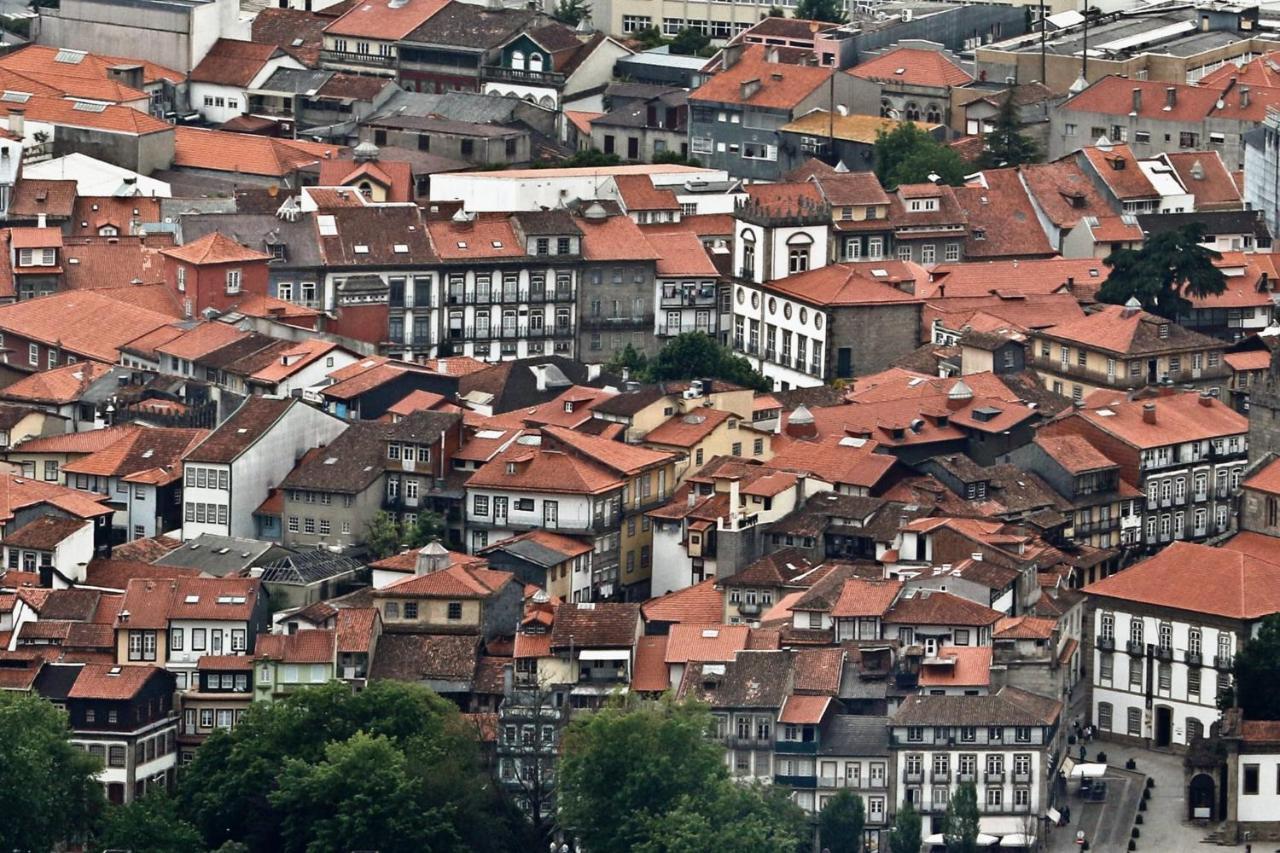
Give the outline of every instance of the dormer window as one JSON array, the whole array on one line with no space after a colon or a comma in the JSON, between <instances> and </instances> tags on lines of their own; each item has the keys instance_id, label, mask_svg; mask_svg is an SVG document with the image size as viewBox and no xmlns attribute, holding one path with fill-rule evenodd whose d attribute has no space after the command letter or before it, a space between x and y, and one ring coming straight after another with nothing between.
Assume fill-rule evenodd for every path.
<instances>
[{"instance_id":1,"label":"dormer window","mask_svg":"<svg viewBox=\"0 0 1280 853\"><path fill-rule=\"evenodd\" d=\"M515 462L506 462L506 473L509 475L514 475L517 471L517 466Z\"/></svg>"},{"instance_id":2,"label":"dormer window","mask_svg":"<svg viewBox=\"0 0 1280 853\"><path fill-rule=\"evenodd\" d=\"M1165 323L1161 323L1158 327L1158 337L1161 339L1167 339L1169 336L1169 324Z\"/></svg>"},{"instance_id":3,"label":"dormer window","mask_svg":"<svg viewBox=\"0 0 1280 853\"><path fill-rule=\"evenodd\" d=\"M573 413L575 406L574 401L566 400L563 405L564 405L564 412L569 413Z\"/></svg>"},{"instance_id":4,"label":"dormer window","mask_svg":"<svg viewBox=\"0 0 1280 853\"><path fill-rule=\"evenodd\" d=\"M928 212L938 210L938 199L934 196L933 198L911 199L909 208L911 212Z\"/></svg>"}]
</instances>

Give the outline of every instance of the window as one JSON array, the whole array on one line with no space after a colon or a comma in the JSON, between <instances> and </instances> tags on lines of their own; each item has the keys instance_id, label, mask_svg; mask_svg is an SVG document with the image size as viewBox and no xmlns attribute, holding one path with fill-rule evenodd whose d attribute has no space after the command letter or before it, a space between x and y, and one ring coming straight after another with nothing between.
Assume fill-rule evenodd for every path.
<instances>
[{"instance_id":1,"label":"window","mask_svg":"<svg viewBox=\"0 0 1280 853\"><path fill-rule=\"evenodd\" d=\"M484 517L489 515L489 497L485 495L476 494L473 499L473 513L475 516Z\"/></svg>"},{"instance_id":2,"label":"window","mask_svg":"<svg viewBox=\"0 0 1280 853\"><path fill-rule=\"evenodd\" d=\"M1132 707L1127 710L1127 734L1131 736L1141 736L1142 711L1140 708Z\"/></svg>"},{"instance_id":3,"label":"window","mask_svg":"<svg viewBox=\"0 0 1280 853\"><path fill-rule=\"evenodd\" d=\"M1259 787L1260 765L1256 764L1245 764L1242 780L1242 793L1246 795L1255 795L1259 794Z\"/></svg>"},{"instance_id":4,"label":"window","mask_svg":"<svg viewBox=\"0 0 1280 853\"><path fill-rule=\"evenodd\" d=\"M39 345L32 343L34 344L29 344L28 355L28 361L31 366L39 366Z\"/></svg>"},{"instance_id":5,"label":"window","mask_svg":"<svg viewBox=\"0 0 1280 853\"><path fill-rule=\"evenodd\" d=\"M111 746L108 751L108 765L112 767L125 767L126 750L124 746Z\"/></svg>"},{"instance_id":6,"label":"window","mask_svg":"<svg viewBox=\"0 0 1280 853\"><path fill-rule=\"evenodd\" d=\"M462 617L462 602L449 602L447 609L447 618L450 620L460 620Z\"/></svg>"},{"instance_id":7,"label":"window","mask_svg":"<svg viewBox=\"0 0 1280 853\"><path fill-rule=\"evenodd\" d=\"M1113 677L1114 659L1112 654L1108 652L1101 652L1099 658L1099 677L1102 682L1109 683Z\"/></svg>"},{"instance_id":8,"label":"window","mask_svg":"<svg viewBox=\"0 0 1280 853\"><path fill-rule=\"evenodd\" d=\"M403 614L405 619L411 619L416 620L418 617L418 606L417 602L405 602L403 606Z\"/></svg>"},{"instance_id":9,"label":"window","mask_svg":"<svg viewBox=\"0 0 1280 853\"><path fill-rule=\"evenodd\" d=\"M176 651L182 651L184 642L184 628L175 627L170 629L170 649Z\"/></svg>"},{"instance_id":10,"label":"window","mask_svg":"<svg viewBox=\"0 0 1280 853\"><path fill-rule=\"evenodd\" d=\"M229 294L239 293L241 288L241 270L228 270L226 273L226 292Z\"/></svg>"},{"instance_id":11,"label":"window","mask_svg":"<svg viewBox=\"0 0 1280 853\"><path fill-rule=\"evenodd\" d=\"M1111 703L1101 701L1098 705L1098 724L1100 729L1104 731L1112 731L1113 707Z\"/></svg>"},{"instance_id":12,"label":"window","mask_svg":"<svg viewBox=\"0 0 1280 853\"><path fill-rule=\"evenodd\" d=\"M191 632L191 649L194 651L202 651L206 649L206 641L207 629L203 628L193 628Z\"/></svg>"}]
</instances>

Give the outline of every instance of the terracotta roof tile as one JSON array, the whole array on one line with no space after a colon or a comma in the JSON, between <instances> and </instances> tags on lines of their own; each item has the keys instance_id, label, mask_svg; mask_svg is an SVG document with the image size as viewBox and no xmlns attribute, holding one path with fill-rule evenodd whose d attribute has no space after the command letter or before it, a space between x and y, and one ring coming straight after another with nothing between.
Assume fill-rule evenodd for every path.
<instances>
[{"instance_id":1,"label":"terracotta roof tile","mask_svg":"<svg viewBox=\"0 0 1280 853\"><path fill-rule=\"evenodd\" d=\"M1116 467L1117 463L1099 451L1083 437L1071 434L1058 435L1060 436L1040 435L1034 439L1035 443L1049 456L1071 474L1076 474Z\"/></svg>"},{"instance_id":2,"label":"terracotta roof tile","mask_svg":"<svg viewBox=\"0 0 1280 853\"><path fill-rule=\"evenodd\" d=\"M911 597L900 597L884 617L885 622L899 624L993 626L1001 616L999 612L970 600L947 592L918 590Z\"/></svg>"},{"instance_id":3,"label":"terracotta roof tile","mask_svg":"<svg viewBox=\"0 0 1280 853\"><path fill-rule=\"evenodd\" d=\"M0 306L0 331L8 332L33 340L59 345L63 350L110 364L119 361L120 350L126 343L173 322L173 317L124 303L94 291L74 291L54 294L7 305Z\"/></svg>"},{"instance_id":4,"label":"terracotta roof tile","mask_svg":"<svg viewBox=\"0 0 1280 853\"><path fill-rule=\"evenodd\" d=\"M671 626L666 647L665 661L668 665L687 663L691 661L722 662L732 661L738 652L746 648L750 628L744 625L676 623Z\"/></svg>"},{"instance_id":5,"label":"terracotta roof tile","mask_svg":"<svg viewBox=\"0 0 1280 853\"><path fill-rule=\"evenodd\" d=\"M0 102L0 115L8 116L12 107L19 106L25 110L25 120L30 121L130 136L140 136L173 132L174 126L128 105L110 104L104 106L98 101L88 101L37 94L32 94L30 98L20 104L12 102ZM94 105L86 108L86 102Z\"/></svg>"},{"instance_id":6,"label":"terracotta roof tile","mask_svg":"<svg viewBox=\"0 0 1280 853\"><path fill-rule=\"evenodd\" d=\"M269 260L271 256L263 252L251 249L240 244L218 231L213 231L194 241L172 249L166 249L162 253L177 260L199 265L249 262Z\"/></svg>"},{"instance_id":7,"label":"terracotta roof tile","mask_svg":"<svg viewBox=\"0 0 1280 853\"><path fill-rule=\"evenodd\" d=\"M138 666L115 666L107 664L85 664L81 670L67 695L68 699L128 700L137 694L152 678L165 675L165 671L158 667L148 665ZM168 675L169 681L173 682L173 675Z\"/></svg>"},{"instance_id":8,"label":"terracotta roof tile","mask_svg":"<svg viewBox=\"0 0 1280 853\"><path fill-rule=\"evenodd\" d=\"M247 87L272 58L284 54L275 45L224 38L219 38L209 48L204 57L191 71L188 79L192 82L209 83L237 87Z\"/></svg>"},{"instance_id":9,"label":"terracotta roof tile","mask_svg":"<svg viewBox=\"0 0 1280 853\"><path fill-rule=\"evenodd\" d=\"M551 646L553 650L573 648L577 649L603 647L633 647L640 633L639 626L640 605L628 603L600 603L586 604L562 603L556 608L551 636Z\"/></svg>"},{"instance_id":10,"label":"terracotta roof tile","mask_svg":"<svg viewBox=\"0 0 1280 853\"><path fill-rule=\"evenodd\" d=\"M393 0L358 0L351 9L325 28L325 34L342 37L363 37L394 42L407 36L447 5L448 0L408 0L404 3Z\"/></svg>"},{"instance_id":11,"label":"terracotta roof tile","mask_svg":"<svg viewBox=\"0 0 1280 853\"><path fill-rule=\"evenodd\" d=\"M650 175L616 175L614 180L623 204L628 211L680 210L680 205L674 192L667 188L655 188Z\"/></svg>"},{"instance_id":12,"label":"terracotta roof tile","mask_svg":"<svg viewBox=\"0 0 1280 853\"><path fill-rule=\"evenodd\" d=\"M88 520L75 518L60 518L53 516L41 516L5 536L3 541L5 545L12 547L27 548L44 551L53 551L60 542L83 528Z\"/></svg>"},{"instance_id":13,"label":"terracotta roof tile","mask_svg":"<svg viewBox=\"0 0 1280 853\"><path fill-rule=\"evenodd\" d=\"M716 589L714 577L688 587L658 595L643 604L642 613L646 622L660 622L676 624L684 623L700 625L718 624L724 617L723 593Z\"/></svg>"},{"instance_id":14,"label":"terracotta roof tile","mask_svg":"<svg viewBox=\"0 0 1280 853\"><path fill-rule=\"evenodd\" d=\"M971 647L941 646L933 659L926 659L922 665L919 676L919 687L984 687L990 684L993 653L990 646Z\"/></svg>"},{"instance_id":15,"label":"terracotta roof tile","mask_svg":"<svg viewBox=\"0 0 1280 853\"><path fill-rule=\"evenodd\" d=\"M1182 183L1195 198L1195 209L1199 211L1222 210L1237 210L1244 206L1241 193L1218 151L1214 151L1165 152L1162 156L1174 169Z\"/></svg>"},{"instance_id":16,"label":"terracotta roof tile","mask_svg":"<svg viewBox=\"0 0 1280 853\"><path fill-rule=\"evenodd\" d=\"M434 598L460 598L487 599L513 579L514 575L508 572L492 570L475 564L453 564L444 569L422 575L415 575L394 581L381 589L381 593L387 596L416 596Z\"/></svg>"},{"instance_id":17,"label":"terracotta roof tile","mask_svg":"<svg viewBox=\"0 0 1280 853\"><path fill-rule=\"evenodd\" d=\"M111 372L110 366L96 362L77 362L72 364L32 374L16 381L0 391L0 395L7 399L35 403L61 405L77 401L92 384Z\"/></svg>"},{"instance_id":18,"label":"terracotta roof tile","mask_svg":"<svg viewBox=\"0 0 1280 853\"><path fill-rule=\"evenodd\" d=\"M901 84L907 86L932 87L942 89L970 84L973 80L972 76L942 51L916 48L899 47L860 63L847 71L850 75L864 79Z\"/></svg>"},{"instance_id":19,"label":"terracotta roof tile","mask_svg":"<svg viewBox=\"0 0 1280 853\"><path fill-rule=\"evenodd\" d=\"M767 59L767 48L762 45L748 45L744 49L737 63L728 69L718 71L702 86L690 93L689 100L748 105L766 109L792 109L816 89L826 84L833 71L828 68L771 63Z\"/></svg>"},{"instance_id":20,"label":"terracotta roof tile","mask_svg":"<svg viewBox=\"0 0 1280 853\"><path fill-rule=\"evenodd\" d=\"M199 576L199 569L156 565L141 560L154 555L157 560L175 548L168 548L162 552L158 548L144 552L128 547L153 540L137 540L115 547L111 558L95 558L87 565L85 585L123 591L127 589L129 582L134 579L167 580ZM168 540L176 543L174 547L181 547L181 543L176 540Z\"/></svg>"},{"instance_id":21,"label":"terracotta roof tile","mask_svg":"<svg viewBox=\"0 0 1280 853\"><path fill-rule=\"evenodd\" d=\"M270 429L296 401L291 398L282 399L257 396L251 396L225 421L185 457L186 462L226 464L232 461Z\"/></svg>"},{"instance_id":22,"label":"terracotta roof tile","mask_svg":"<svg viewBox=\"0 0 1280 853\"><path fill-rule=\"evenodd\" d=\"M1139 448L1157 447L1185 442L1246 434L1248 430L1248 419L1217 399L1200 397L1195 391L1167 395L1148 400L1140 399L1113 403L1105 408L1074 412L1070 417L1081 417L1097 428ZM1143 416L1145 405L1155 406L1156 423L1147 423Z\"/></svg>"},{"instance_id":23,"label":"terracotta roof tile","mask_svg":"<svg viewBox=\"0 0 1280 853\"><path fill-rule=\"evenodd\" d=\"M664 635L641 637L636 645L635 660L629 688L634 692L664 692L670 687L668 666L665 661L668 637Z\"/></svg>"},{"instance_id":24,"label":"terracotta roof tile","mask_svg":"<svg viewBox=\"0 0 1280 853\"><path fill-rule=\"evenodd\" d=\"M179 125L173 128L175 136L174 168L202 169L272 177L286 177L303 167L313 165L328 157L337 157L342 147L338 146L203 129Z\"/></svg>"},{"instance_id":25,"label":"terracotta roof tile","mask_svg":"<svg viewBox=\"0 0 1280 853\"><path fill-rule=\"evenodd\" d=\"M1244 487L1274 494L1280 494L1280 458L1272 461L1256 472L1243 483Z\"/></svg>"},{"instance_id":26,"label":"terracotta roof tile","mask_svg":"<svg viewBox=\"0 0 1280 853\"><path fill-rule=\"evenodd\" d=\"M338 654L349 653L369 653L373 645L379 619L378 611L373 608L342 608L338 611L336 630L336 650Z\"/></svg>"},{"instance_id":27,"label":"terracotta roof tile","mask_svg":"<svg viewBox=\"0 0 1280 853\"><path fill-rule=\"evenodd\" d=\"M310 629L291 634L269 634L259 635L255 641L254 656L255 660L272 660L287 663L332 663L335 659L335 648L336 632L329 630Z\"/></svg>"}]
</instances>

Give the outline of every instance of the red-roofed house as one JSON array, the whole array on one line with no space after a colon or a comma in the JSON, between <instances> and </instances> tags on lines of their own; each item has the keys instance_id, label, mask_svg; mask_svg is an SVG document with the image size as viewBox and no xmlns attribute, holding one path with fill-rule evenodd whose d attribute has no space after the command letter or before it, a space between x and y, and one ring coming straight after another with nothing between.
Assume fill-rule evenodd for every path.
<instances>
[{"instance_id":1,"label":"red-roofed house","mask_svg":"<svg viewBox=\"0 0 1280 853\"><path fill-rule=\"evenodd\" d=\"M191 70L188 80L188 92L192 108L198 111L207 123L216 125L249 114L250 90L259 88L279 68L302 69L304 65L277 45L225 38L219 38L209 48L203 59Z\"/></svg>"},{"instance_id":2,"label":"red-roofed house","mask_svg":"<svg viewBox=\"0 0 1280 853\"><path fill-rule=\"evenodd\" d=\"M913 42L908 46L899 46L867 59L845 72L851 76L880 84L880 115L937 125L942 124L951 125L951 89L971 84L973 77L960 64L960 60L940 45L927 42Z\"/></svg>"},{"instance_id":3,"label":"red-roofed house","mask_svg":"<svg viewBox=\"0 0 1280 853\"><path fill-rule=\"evenodd\" d=\"M436 544L434 554L426 553L434 546L429 546L417 560L413 574L392 582L374 592L374 602L380 613L385 630L389 632L412 632L478 634L486 640L509 633L518 620L523 603L523 587L511 572L491 570L480 563L452 563L446 550Z\"/></svg>"},{"instance_id":4,"label":"red-roofed house","mask_svg":"<svg viewBox=\"0 0 1280 853\"><path fill-rule=\"evenodd\" d=\"M220 232L215 231L191 243L163 251L166 261L165 279L178 298L190 307L189 314L198 314L209 307L223 312L246 295L266 296L270 255L241 245Z\"/></svg>"},{"instance_id":5,"label":"red-roofed house","mask_svg":"<svg viewBox=\"0 0 1280 853\"><path fill-rule=\"evenodd\" d=\"M178 747L183 765L193 759L198 746L216 730L229 730L239 723L254 698L252 690L254 668L253 657L241 654L203 655L198 659L193 680L188 689L181 697L181 718L178 736Z\"/></svg>"},{"instance_id":6,"label":"red-roofed house","mask_svg":"<svg viewBox=\"0 0 1280 853\"><path fill-rule=\"evenodd\" d=\"M370 0L355 4L344 14L325 28L320 60L322 67L335 70L395 77L397 72L398 43L447 5L447 0Z\"/></svg>"}]
</instances>

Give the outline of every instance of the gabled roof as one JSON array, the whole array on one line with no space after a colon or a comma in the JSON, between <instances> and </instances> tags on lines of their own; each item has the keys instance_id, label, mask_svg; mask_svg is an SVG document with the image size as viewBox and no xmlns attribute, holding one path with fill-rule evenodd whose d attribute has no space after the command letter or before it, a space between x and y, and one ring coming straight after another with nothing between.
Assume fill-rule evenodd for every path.
<instances>
[{"instance_id":1,"label":"gabled roof","mask_svg":"<svg viewBox=\"0 0 1280 853\"><path fill-rule=\"evenodd\" d=\"M274 398L262 396L250 396L235 412L184 458L184 462L227 464L233 461L272 427L296 401L291 398Z\"/></svg>"},{"instance_id":2,"label":"gabled roof","mask_svg":"<svg viewBox=\"0 0 1280 853\"><path fill-rule=\"evenodd\" d=\"M395 581L379 590L381 595L396 597L408 595L418 597L456 599L460 598L477 599L487 599L515 578L512 573L488 569L474 564L455 564L444 569L422 575L414 575Z\"/></svg>"},{"instance_id":3,"label":"gabled roof","mask_svg":"<svg viewBox=\"0 0 1280 853\"><path fill-rule=\"evenodd\" d=\"M316 164L327 157L338 157L341 146L197 128L179 125L173 128L175 145L173 168L186 168L274 177L288 177L299 169Z\"/></svg>"},{"instance_id":4,"label":"gabled roof","mask_svg":"<svg viewBox=\"0 0 1280 853\"><path fill-rule=\"evenodd\" d=\"M658 595L644 603L641 610L644 620L649 623L658 622L676 624L685 623L703 625L719 623L723 618L723 595L716 587L714 577L688 587Z\"/></svg>"},{"instance_id":5,"label":"gabled roof","mask_svg":"<svg viewBox=\"0 0 1280 853\"><path fill-rule=\"evenodd\" d=\"M333 663L335 659L335 648L336 632L331 630L310 629L291 634L262 634L255 640L254 655L255 660L270 660L285 663Z\"/></svg>"},{"instance_id":6,"label":"gabled roof","mask_svg":"<svg viewBox=\"0 0 1280 853\"><path fill-rule=\"evenodd\" d=\"M855 77L883 82L891 82L909 86L932 87L942 89L965 85L973 81L973 77L953 60L947 52L920 48L899 47L860 63L846 72Z\"/></svg>"},{"instance_id":7,"label":"gabled roof","mask_svg":"<svg viewBox=\"0 0 1280 853\"><path fill-rule=\"evenodd\" d=\"M328 35L343 37L360 37L393 42L403 39L446 6L450 0L358 0L351 9L325 28L324 32Z\"/></svg>"},{"instance_id":8,"label":"gabled roof","mask_svg":"<svg viewBox=\"0 0 1280 853\"><path fill-rule=\"evenodd\" d=\"M60 405L76 402L92 384L110 373L112 369L109 365L93 362L77 362L72 364L32 374L21 379L0 390L0 395L7 399L41 404Z\"/></svg>"},{"instance_id":9,"label":"gabled roof","mask_svg":"<svg viewBox=\"0 0 1280 853\"><path fill-rule=\"evenodd\" d=\"M1001 612L948 592L917 589L914 595L899 597L884 618L886 622L921 625L949 625L992 626L1001 618Z\"/></svg>"},{"instance_id":10,"label":"gabled roof","mask_svg":"<svg viewBox=\"0 0 1280 853\"><path fill-rule=\"evenodd\" d=\"M1268 463L1243 482L1243 487L1274 494L1280 495L1280 457Z\"/></svg>"},{"instance_id":11,"label":"gabled roof","mask_svg":"<svg viewBox=\"0 0 1280 853\"><path fill-rule=\"evenodd\" d=\"M189 78L191 82L209 83L227 86L247 87L271 59L286 55L279 47L266 43L219 38L210 47L204 57L190 72Z\"/></svg>"},{"instance_id":12,"label":"gabled roof","mask_svg":"<svg viewBox=\"0 0 1280 853\"><path fill-rule=\"evenodd\" d=\"M691 661L725 662L732 661L737 653L747 647L750 628L745 625L699 624L673 624L669 631L665 657L666 664L682 664Z\"/></svg>"},{"instance_id":13,"label":"gabled roof","mask_svg":"<svg viewBox=\"0 0 1280 853\"><path fill-rule=\"evenodd\" d=\"M609 647L633 647L640 632L639 625L640 605L631 603L563 603L556 607L551 636L551 648L567 650L571 647L575 649Z\"/></svg>"},{"instance_id":14,"label":"gabled roof","mask_svg":"<svg viewBox=\"0 0 1280 853\"><path fill-rule=\"evenodd\" d=\"M159 667L147 665L139 666L121 666L91 663L83 665L67 695L67 699L79 699L121 701L130 699L143 689L152 678L159 676L167 676L171 684L174 678Z\"/></svg>"},{"instance_id":15,"label":"gabled roof","mask_svg":"<svg viewBox=\"0 0 1280 853\"><path fill-rule=\"evenodd\" d=\"M1099 429L1135 447L1148 448L1244 434L1248 432L1248 419L1213 397L1201 397L1196 391L1166 395L1151 399L1127 400L1096 409L1085 409L1072 413L1071 417L1080 417ZM1144 406L1154 407L1154 423L1148 423L1144 416Z\"/></svg>"},{"instance_id":16,"label":"gabled roof","mask_svg":"<svg viewBox=\"0 0 1280 853\"><path fill-rule=\"evenodd\" d=\"M1223 346L1221 342L1202 334L1185 328L1179 324L1138 309L1117 305L1108 305L1081 318L1051 327L1041 332L1046 338L1073 343L1123 356L1135 356L1198 349L1217 349Z\"/></svg>"},{"instance_id":17,"label":"gabled roof","mask_svg":"<svg viewBox=\"0 0 1280 853\"><path fill-rule=\"evenodd\" d=\"M906 697L896 713L891 717L890 724L896 726L936 725L967 726L1049 726L1056 723L1062 712L1062 702L1013 687L1006 686L997 693L989 695L914 695Z\"/></svg>"},{"instance_id":18,"label":"gabled roof","mask_svg":"<svg viewBox=\"0 0 1280 853\"><path fill-rule=\"evenodd\" d=\"M832 307L889 304L919 304L922 300L877 279L874 275L867 275L860 268L838 262L770 282L763 287L768 290L815 305Z\"/></svg>"},{"instance_id":19,"label":"gabled roof","mask_svg":"<svg viewBox=\"0 0 1280 853\"><path fill-rule=\"evenodd\" d=\"M1105 147L1091 146L1079 150L1078 154L1090 164L1098 177L1108 188L1116 199L1122 201L1159 198L1160 193L1138 164L1137 158L1128 145L1118 144Z\"/></svg>"},{"instance_id":20,"label":"gabled roof","mask_svg":"<svg viewBox=\"0 0 1280 853\"><path fill-rule=\"evenodd\" d=\"M1264 559L1256 553L1246 553L1232 548L1230 539L1222 548L1175 540L1158 553L1120 572L1086 586L1083 591L1088 595L1241 620L1254 620L1280 612L1280 564ZM1271 555L1280 561L1280 551Z\"/></svg>"},{"instance_id":21,"label":"gabled roof","mask_svg":"<svg viewBox=\"0 0 1280 853\"><path fill-rule=\"evenodd\" d=\"M11 101L0 102L0 113L8 117L11 107L19 107L25 110L25 119L30 121L136 137L173 131L175 126L132 107L118 104L104 104L96 99L92 101L33 94L27 100L19 102Z\"/></svg>"},{"instance_id":22,"label":"gabled roof","mask_svg":"<svg viewBox=\"0 0 1280 853\"><path fill-rule=\"evenodd\" d=\"M924 661L919 674L919 684L920 688L933 687L961 687L988 686L991 680L992 650L991 646L941 646L934 657Z\"/></svg>"},{"instance_id":23,"label":"gabled roof","mask_svg":"<svg viewBox=\"0 0 1280 853\"><path fill-rule=\"evenodd\" d=\"M262 586L256 578L226 577L222 578L182 577L174 579L135 578L129 581L115 624L117 628L166 628L170 620L211 620L240 622L251 620Z\"/></svg>"},{"instance_id":24,"label":"gabled roof","mask_svg":"<svg viewBox=\"0 0 1280 853\"><path fill-rule=\"evenodd\" d=\"M208 430L191 428L147 428L137 430L120 441L113 443L108 447L68 462L62 466L65 472L108 477L119 477L131 482L138 481L157 485L172 482L181 476L181 460L184 453L194 444L208 435Z\"/></svg>"},{"instance_id":25,"label":"gabled roof","mask_svg":"<svg viewBox=\"0 0 1280 853\"><path fill-rule=\"evenodd\" d=\"M118 362L121 348L130 341L173 322L173 317L122 302L96 291L71 291L0 306L0 330L29 339L57 345L63 350L110 364Z\"/></svg>"}]
</instances>

